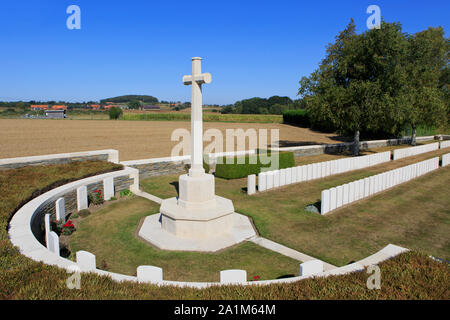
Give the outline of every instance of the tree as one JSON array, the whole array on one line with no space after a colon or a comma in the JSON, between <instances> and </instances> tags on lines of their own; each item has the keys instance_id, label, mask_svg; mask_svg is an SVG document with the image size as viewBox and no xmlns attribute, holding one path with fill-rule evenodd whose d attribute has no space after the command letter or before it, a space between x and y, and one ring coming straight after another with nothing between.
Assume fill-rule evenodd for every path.
<instances>
[{"instance_id":1,"label":"tree","mask_svg":"<svg viewBox=\"0 0 450 320\"><path fill-rule=\"evenodd\" d=\"M109 110L109 118L113 120L116 120L120 118L120 117L123 113L122 109L119 107L111 107Z\"/></svg>"},{"instance_id":2,"label":"tree","mask_svg":"<svg viewBox=\"0 0 450 320\"><path fill-rule=\"evenodd\" d=\"M302 97L313 123L330 122L342 133L346 134L353 133L354 137L353 155L358 155L360 132L375 132L379 130L388 130L392 132L399 132L403 119L399 110L404 106L399 90L405 82L404 59L407 48L407 41L401 30L400 24L383 22L380 29L373 29L357 36L353 18L350 23L336 38L335 42L327 47L326 56L320 64L318 69L312 73L310 77L303 77L300 82L300 86L298 94Z\"/></svg>"},{"instance_id":3,"label":"tree","mask_svg":"<svg viewBox=\"0 0 450 320\"><path fill-rule=\"evenodd\" d=\"M404 91L408 101L404 112L407 124L411 125L412 131L411 144L416 145L416 132L417 126L422 125L426 126L441 125L448 121L448 96L449 70L448 66L449 58L449 40L444 38L444 31L442 27L436 28L431 28L417 33L408 38L409 46L407 70L407 75L408 81Z\"/></svg>"},{"instance_id":4,"label":"tree","mask_svg":"<svg viewBox=\"0 0 450 320\"><path fill-rule=\"evenodd\" d=\"M133 101L128 102L127 105L129 109L138 109L142 106L141 105L140 101L136 100L131 100Z\"/></svg>"}]
</instances>

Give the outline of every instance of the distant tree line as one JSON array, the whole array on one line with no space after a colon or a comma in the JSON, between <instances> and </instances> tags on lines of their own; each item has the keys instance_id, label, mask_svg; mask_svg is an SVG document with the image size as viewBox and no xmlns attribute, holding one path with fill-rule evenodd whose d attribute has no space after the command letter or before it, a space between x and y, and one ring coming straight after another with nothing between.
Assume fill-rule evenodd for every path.
<instances>
[{"instance_id":1,"label":"distant tree line","mask_svg":"<svg viewBox=\"0 0 450 320\"><path fill-rule=\"evenodd\" d=\"M221 113L225 114L229 113L242 114L282 114L283 111L295 109L302 109L304 106L301 99L293 100L288 97L277 96L273 96L267 99L257 97L238 101L233 105L228 105L222 106L222 110Z\"/></svg>"},{"instance_id":2,"label":"distant tree line","mask_svg":"<svg viewBox=\"0 0 450 320\"><path fill-rule=\"evenodd\" d=\"M126 104L133 101L140 101L141 103L148 104L152 104L157 103L159 102L157 98L152 96L146 95L124 95L122 96L114 97L100 100L100 103L105 104L103 103L109 102L118 103L122 103Z\"/></svg>"}]
</instances>

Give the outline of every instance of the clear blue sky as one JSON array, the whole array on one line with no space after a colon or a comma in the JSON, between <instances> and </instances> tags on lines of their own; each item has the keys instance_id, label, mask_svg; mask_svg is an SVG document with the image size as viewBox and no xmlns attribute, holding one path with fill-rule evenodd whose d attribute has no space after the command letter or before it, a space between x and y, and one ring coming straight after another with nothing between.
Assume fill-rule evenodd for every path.
<instances>
[{"instance_id":1,"label":"clear blue sky","mask_svg":"<svg viewBox=\"0 0 450 320\"><path fill-rule=\"evenodd\" d=\"M204 57L203 71L212 73L213 81L204 88L204 104L228 104L244 98L278 95L296 98L299 78L310 75L324 55L326 45L354 18L359 32L366 30L366 8L373 3L380 6L383 18L389 22L400 21L405 32L414 33L430 26L443 26L448 37L450 1L375 0L295 1L198 0L194 1L112 0L0 0L0 100L51 100L86 101L126 94L149 94L164 100L190 101L190 89L182 84L182 76L191 72L191 56ZM81 30L68 30L66 8L74 3L81 8Z\"/></svg>"}]
</instances>

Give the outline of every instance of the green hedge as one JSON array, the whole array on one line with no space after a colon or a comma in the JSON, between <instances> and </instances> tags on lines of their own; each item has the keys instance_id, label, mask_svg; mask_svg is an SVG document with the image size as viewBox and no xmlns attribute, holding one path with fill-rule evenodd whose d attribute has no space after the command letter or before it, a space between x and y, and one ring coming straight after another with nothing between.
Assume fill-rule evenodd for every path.
<instances>
[{"instance_id":1,"label":"green hedge","mask_svg":"<svg viewBox=\"0 0 450 320\"><path fill-rule=\"evenodd\" d=\"M270 163L268 164L262 164L258 155L248 155L244 157L233 157L233 164L226 164L226 157L222 158L222 163L216 165L215 176L226 179L235 179L247 177L249 175L253 174L257 174L261 172L261 168L266 167L270 167ZM295 166L294 154L291 152L282 152L278 153L279 157L279 169L281 169ZM245 158L245 164L238 164L238 158ZM255 159L257 163L250 163L250 159ZM268 157L272 154L268 152ZM254 160L251 162L255 162Z\"/></svg>"},{"instance_id":2,"label":"green hedge","mask_svg":"<svg viewBox=\"0 0 450 320\"><path fill-rule=\"evenodd\" d=\"M287 110L283 112L283 122L286 123L295 124L299 125L303 127L309 127L311 126L311 122L309 114L307 110L301 109L303 110Z\"/></svg>"}]
</instances>

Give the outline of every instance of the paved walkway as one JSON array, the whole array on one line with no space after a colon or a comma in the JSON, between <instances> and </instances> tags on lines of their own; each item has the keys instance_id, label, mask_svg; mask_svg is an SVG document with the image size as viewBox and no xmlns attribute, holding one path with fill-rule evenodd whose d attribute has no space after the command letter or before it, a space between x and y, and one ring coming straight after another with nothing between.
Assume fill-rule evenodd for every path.
<instances>
[{"instance_id":1,"label":"paved walkway","mask_svg":"<svg viewBox=\"0 0 450 320\"><path fill-rule=\"evenodd\" d=\"M135 192L136 195L140 196L157 203L160 204L162 203L162 199L160 198L145 192L141 190L137 191L139 192Z\"/></svg>"},{"instance_id":2,"label":"paved walkway","mask_svg":"<svg viewBox=\"0 0 450 320\"><path fill-rule=\"evenodd\" d=\"M302 253L270 240L259 236L254 236L248 240L267 249L271 250L299 261L304 262L311 260L320 260ZM327 263L322 261L324 266L324 271L332 270L338 267Z\"/></svg>"}]
</instances>

